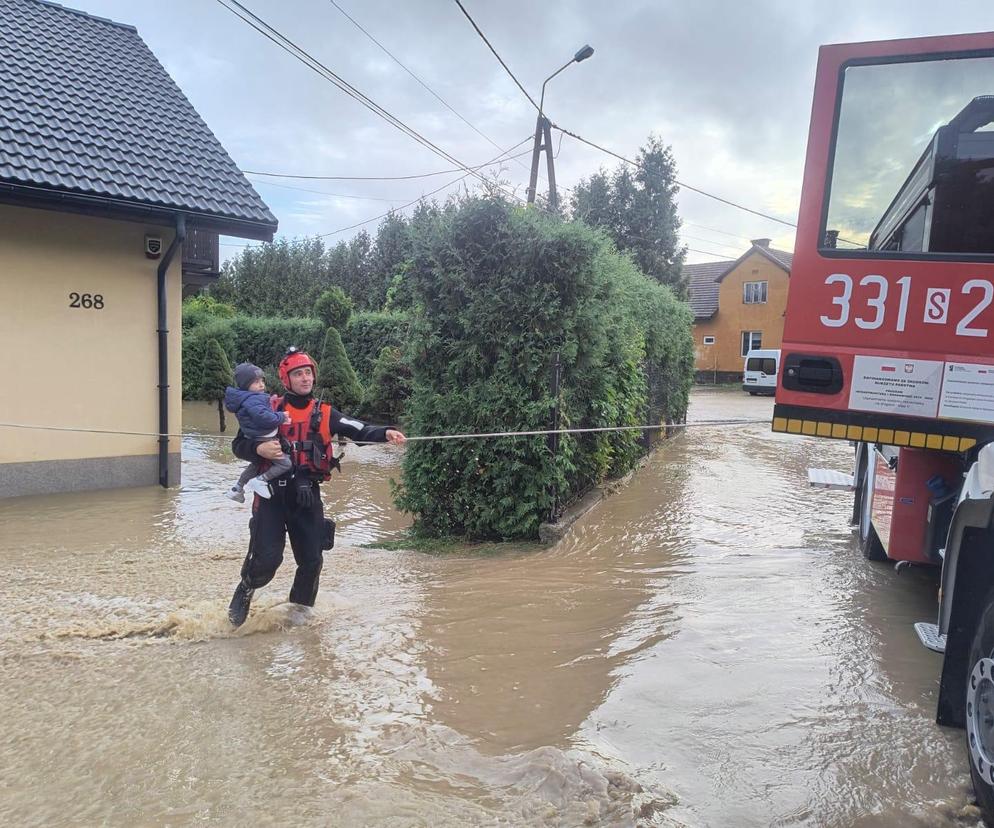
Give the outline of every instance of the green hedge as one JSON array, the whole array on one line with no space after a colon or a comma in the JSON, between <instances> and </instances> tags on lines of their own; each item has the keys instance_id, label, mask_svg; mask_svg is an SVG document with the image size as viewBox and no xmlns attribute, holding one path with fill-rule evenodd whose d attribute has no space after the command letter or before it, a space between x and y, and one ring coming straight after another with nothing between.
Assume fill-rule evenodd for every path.
<instances>
[{"instance_id":1,"label":"green hedge","mask_svg":"<svg viewBox=\"0 0 994 828\"><path fill-rule=\"evenodd\" d=\"M183 399L203 399L208 344L212 339L217 341L232 366L242 362L251 362L265 369L268 378L276 376L276 366L288 345L297 345L318 360L323 345L325 330L320 320L303 318L291 319L236 316L229 318L205 316L195 311L193 321L187 322L187 309L184 307L183 364ZM267 386L278 393L282 389L278 382Z\"/></svg>"},{"instance_id":2,"label":"green hedge","mask_svg":"<svg viewBox=\"0 0 994 828\"><path fill-rule=\"evenodd\" d=\"M557 351L561 357L561 422L564 427L638 425L683 417L692 373L690 311L666 288L646 278L600 231L484 197L470 197L438 217L421 238L407 278L415 301L408 353L413 372L413 392L407 408L407 424L413 435L548 429L554 404L549 386L550 366ZM630 469L644 449L639 431L562 436L554 458L544 437L418 442L408 446L397 505L415 516L415 531L431 536L460 535L476 538L532 538L554 505L570 503L591 485Z\"/></svg>"},{"instance_id":3,"label":"green hedge","mask_svg":"<svg viewBox=\"0 0 994 828\"><path fill-rule=\"evenodd\" d=\"M411 326L409 314L396 312L361 312L353 315L342 335L343 342L350 361L362 385L367 388L372 382L375 364L384 347L405 348Z\"/></svg>"}]
</instances>

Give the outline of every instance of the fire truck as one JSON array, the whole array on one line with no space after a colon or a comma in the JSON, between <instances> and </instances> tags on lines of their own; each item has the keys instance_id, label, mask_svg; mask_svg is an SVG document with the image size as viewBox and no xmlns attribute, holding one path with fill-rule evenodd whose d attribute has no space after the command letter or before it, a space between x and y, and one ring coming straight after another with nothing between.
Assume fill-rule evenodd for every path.
<instances>
[{"instance_id":1,"label":"fire truck","mask_svg":"<svg viewBox=\"0 0 994 828\"><path fill-rule=\"evenodd\" d=\"M811 483L850 488L855 492L853 517L862 551L867 559L941 568L936 616L915 625L924 646L943 654L936 722L962 729L977 800L987 822L994 826L994 32L826 46L820 49L772 430L851 442L856 450L852 476L811 469Z\"/></svg>"}]
</instances>

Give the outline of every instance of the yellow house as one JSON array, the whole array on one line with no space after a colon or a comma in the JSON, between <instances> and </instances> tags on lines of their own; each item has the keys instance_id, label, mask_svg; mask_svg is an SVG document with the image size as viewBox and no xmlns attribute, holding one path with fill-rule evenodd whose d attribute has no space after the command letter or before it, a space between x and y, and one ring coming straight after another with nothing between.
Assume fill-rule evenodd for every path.
<instances>
[{"instance_id":1,"label":"yellow house","mask_svg":"<svg viewBox=\"0 0 994 828\"><path fill-rule=\"evenodd\" d=\"M777 349L781 346L792 253L770 248L770 239L753 239L751 248L738 259L687 265L683 268L688 280L691 306L694 313L695 370L699 382L734 382L742 379L744 355L750 350L760 348Z\"/></svg>"},{"instance_id":2,"label":"yellow house","mask_svg":"<svg viewBox=\"0 0 994 828\"><path fill-rule=\"evenodd\" d=\"M0 75L0 380L3 392L0 410L0 497L50 492L179 482L181 409L181 303L184 285L202 284L217 273L217 234L271 241L277 221L133 28L39 0L6 0L6 13L0 16Z\"/></svg>"}]
</instances>

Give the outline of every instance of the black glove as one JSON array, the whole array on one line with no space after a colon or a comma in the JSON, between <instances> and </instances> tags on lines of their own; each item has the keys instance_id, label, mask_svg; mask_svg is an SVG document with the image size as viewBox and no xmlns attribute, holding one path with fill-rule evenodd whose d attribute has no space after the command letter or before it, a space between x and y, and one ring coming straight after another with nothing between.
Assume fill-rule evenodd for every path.
<instances>
[{"instance_id":1,"label":"black glove","mask_svg":"<svg viewBox=\"0 0 994 828\"><path fill-rule=\"evenodd\" d=\"M296 488L296 502L298 507L306 509L311 508L315 501L315 494L312 482L307 476L299 475L294 478L294 484Z\"/></svg>"}]
</instances>

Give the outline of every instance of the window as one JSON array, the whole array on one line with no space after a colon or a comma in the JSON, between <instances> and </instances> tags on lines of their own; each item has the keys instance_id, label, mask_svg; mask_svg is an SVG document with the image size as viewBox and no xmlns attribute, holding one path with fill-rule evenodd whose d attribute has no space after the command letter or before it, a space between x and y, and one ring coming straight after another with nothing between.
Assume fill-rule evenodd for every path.
<instances>
[{"instance_id":1,"label":"window","mask_svg":"<svg viewBox=\"0 0 994 828\"><path fill-rule=\"evenodd\" d=\"M769 375L775 375L777 370L775 358L760 358L754 357L747 360L746 366L746 370L752 372L760 372Z\"/></svg>"},{"instance_id":2,"label":"window","mask_svg":"<svg viewBox=\"0 0 994 828\"><path fill-rule=\"evenodd\" d=\"M768 281L744 282L744 304L767 303L767 293Z\"/></svg>"},{"instance_id":3,"label":"window","mask_svg":"<svg viewBox=\"0 0 994 828\"><path fill-rule=\"evenodd\" d=\"M714 336L703 336L703 345L714 345L716 340Z\"/></svg>"},{"instance_id":4,"label":"window","mask_svg":"<svg viewBox=\"0 0 994 828\"><path fill-rule=\"evenodd\" d=\"M845 66L821 246L837 255L866 254L926 257L930 254L994 254L994 223L990 219L994 193L994 99L991 95L994 56L854 64Z\"/></svg>"},{"instance_id":5,"label":"window","mask_svg":"<svg viewBox=\"0 0 994 828\"><path fill-rule=\"evenodd\" d=\"M742 345L741 354L744 358L750 350L760 349L762 346L762 331L743 331L741 343Z\"/></svg>"}]
</instances>

